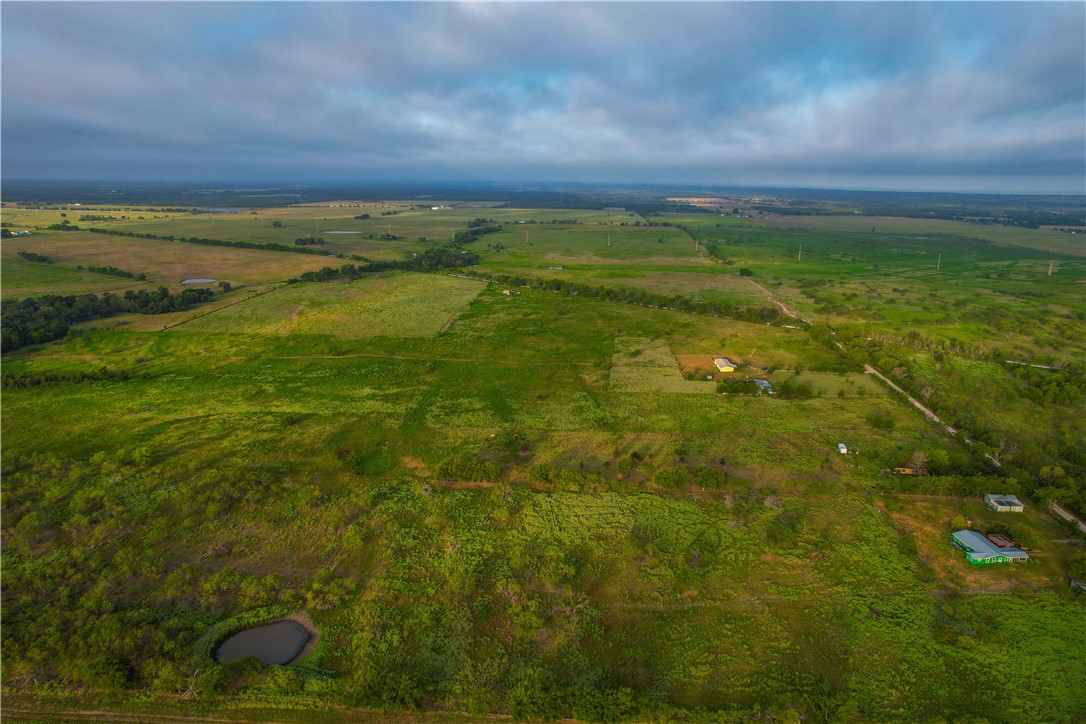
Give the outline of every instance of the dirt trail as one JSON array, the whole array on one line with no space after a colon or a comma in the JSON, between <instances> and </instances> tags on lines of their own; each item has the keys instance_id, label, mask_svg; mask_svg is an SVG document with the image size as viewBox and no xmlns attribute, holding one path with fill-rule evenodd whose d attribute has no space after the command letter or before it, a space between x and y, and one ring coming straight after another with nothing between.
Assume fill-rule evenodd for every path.
<instances>
[{"instance_id":1,"label":"dirt trail","mask_svg":"<svg viewBox=\"0 0 1086 724\"><path fill-rule=\"evenodd\" d=\"M906 397L910 403L920 410L925 413L926 417L932 421L943 424L939 417L930 409L911 396L903 389L891 381L873 366L869 364L864 364L865 373L877 376L893 389Z\"/></svg>"},{"instance_id":2,"label":"dirt trail","mask_svg":"<svg viewBox=\"0 0 1086 724\"><path fill-rule=\"evenodd\" d=\"M789 308L783 303L776 299L770 291L761 285L749 278L748 281L764 293L765 293L770 301L778 305L782 313L792 318L802 321L806 321L799 317L797 313Z\"/></svg>"}]
</instances>

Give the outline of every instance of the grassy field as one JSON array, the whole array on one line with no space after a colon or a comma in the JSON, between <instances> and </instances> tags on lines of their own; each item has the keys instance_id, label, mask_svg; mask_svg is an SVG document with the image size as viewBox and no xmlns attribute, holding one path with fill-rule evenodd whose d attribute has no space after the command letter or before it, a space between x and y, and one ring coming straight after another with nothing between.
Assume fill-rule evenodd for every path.
<instances>
[{"instance_id":1,"label":"grassy field","mask_svg":"<svg viewBox=\"0 0 1086 724\"><path fill-rule=\"evenodd\" d=\"M46 288L65 293L78 293L101 290L73 283L62 288L48 285L49 280L40 278L46 268L55 267L54 275L64 275L60 268L77 273L76 266L112 266L136 274L145 273L150 281L177 289L183 279L210 278L242 286L282 282L305 271L318 269L330 262L325 257L245 249L196 245L165 241L73 232L44 232L33 236L5 239L0 254L3 265L4 297L22 296L40 281L46 282ZM55 265L28 263L18 257L19 251L32 251L55 259ZM125 279L113 278L113 288L125 288ZM35 264L32 277L26 279L26 264Z\"/></svg>"},{"instance_id":2,"label":"grassy field","mask_svg":"<svg viewBox=\"0 0 1086 724\"><path fill-rule=\"evenodd\" d=\"M5 716L64 720L82 710L239 720L328 721L417 717L422 720L555 719L590 721L1077 721L1086 717L1086 615L1066 583L1078 549L1037 502L1007 524L1032 544L1030 565L971 568L946 540L959 515L980 529L1005 518L986 512L977 495L929 497L889 493L883 472L922 452L943 477L1025 493L1037 480L1069 497L1078 476L1073 364L1050 390L974 350L1049 340L1074 353L1081 260L1028 234L983 245L966 225L877 222L876 241L854 218L741 220L688 214L671 219L720 247L715 257L676 227L651 227L625 212L477 207L440 211L392 203L260 209L257 214L161 214L109 222L131 230L286 243L321 228L379 234L384 222L405 239L337 239L335 247L389 260L445 241L478 215L507 225L473 243L483 272L525 274L765 305L753 279L803 315L834 328L747 322L530 288L506 296L502 286L446 274L391 272L346 281L284 283L334 259L69 232L4 240L4 298L57 289L92 290L97 276L74 267L105 264L147 274L152 285L203 275L244 286L184 312L110 317L82 323L66 338L4 356L3 596ZM219 666L206 657L208 639L224 622L261 620L306 611L322 637L298 667ZM752 363L731 376L809 383L808 393L791 398L718 393L716 382L683 378L719 354ZM924 390L947 424L973 416L954 437L860 370L873 363L917 396ZM5 221L45 223L60 212L4 210ZM1053 314L1026 333L1020 320L1042 307ZM57 264L26 263L19 249L48 254ZM943 275L925 271L932 253L943 253ZM260 219L284 223L264 237Z\"/></svg>"},{"instance_id":3,"label":"grassy field","mask_svg":"<svg viewBox=\"0 0 1086 724\"><path fill-rule=\"evenodd\" d=\"M186 333L295 334L320 334L351 338L375 336L406 337L434 336L454 321L483 287L483 283L448 277L422 277L415 275L394 275L338 284L306 283L291 285L198 318L172 329Z\"/></svg>"}]
</instances>

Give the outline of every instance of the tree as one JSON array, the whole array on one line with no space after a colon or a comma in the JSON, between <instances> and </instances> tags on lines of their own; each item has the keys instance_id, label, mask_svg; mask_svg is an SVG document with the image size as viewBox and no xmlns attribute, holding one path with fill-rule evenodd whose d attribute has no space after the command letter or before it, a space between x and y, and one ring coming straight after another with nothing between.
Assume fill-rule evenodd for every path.
<instances>
[{"instance_id":1,"label":"tree","mask_svg":"<svg viewBox=\"0 0 1086 724\"><path fill-rule=\"evenodd\" d=\"M228 292L232 289L232 285L227 281L219 281L218 285L224 292Z\"/></svg>"},{"instance_id":2,"label":"tree","mask_svg":"<svg viewBox=\"0 0 1086 724\"><path fill-rule=\"evenodd\" d=\"M273 221L272 226L278 228L284 227L283 226L282 222L278 221Z\"/></svg>"},{"instance_id":3,"label":"tree","mask_svg":"<svg viewBox=\"0 0 1086 724\"><path fill-rule=\"evenodd\" d=\"M927 453L917 450L912 455L909 462L911 467L918 472L927 472L928 457Z\"/></svg>"},{"instance_id":4,"label":"tree","mask_svg":"<svg viewBox=\"0 0 1086 724\"><path fill-rule=\"evenodd\" d=\"M935 391L935 387L928 385L921 389L920 394L926 405L930 400Z\"/></svg>"}]
</instances>

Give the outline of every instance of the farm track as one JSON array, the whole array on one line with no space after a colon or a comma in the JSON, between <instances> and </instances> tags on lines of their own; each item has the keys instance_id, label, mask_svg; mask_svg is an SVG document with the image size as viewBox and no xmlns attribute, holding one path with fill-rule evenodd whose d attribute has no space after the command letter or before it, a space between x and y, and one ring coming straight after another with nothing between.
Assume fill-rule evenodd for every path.
<instances>
[{"instance_id":1,"label":"farm track","mask_svg":"<svg viewBox=\"0 0 1086 724\"><path fill-rule=\"evenodd\" d=\"M865 373L875 375L893 389L906 397L911 404L923 412L928 419L936 423L943 424L939 417L929 408L915 399L899 386L894 383L873 366L865 363L864 367Z\"/></svg>"},{"instance_id":2,"label":"farm track","mask_svg":"<svg viewBox=\"0 0 1086 724\"><path fill-rule=\"evenodd\" d=\"M765 293L769 300L777 305L780 309L782 313L792 318L802 321L808 321L799 317L797 313L789 308L783 303L776 299L770 291L761 285L749 278L748 281L764 293Z\"/></svg>"}]
</instances>

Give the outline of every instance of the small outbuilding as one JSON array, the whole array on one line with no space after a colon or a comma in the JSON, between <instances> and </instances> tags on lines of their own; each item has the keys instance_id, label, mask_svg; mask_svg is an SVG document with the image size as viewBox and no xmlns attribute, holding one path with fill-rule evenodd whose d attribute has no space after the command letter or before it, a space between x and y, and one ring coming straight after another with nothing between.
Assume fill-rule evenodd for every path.
<instances>
[{"instance_id":1,"label":"small outbuilding","mask_svg":"<svg viewBox=\"0 0 1086 724\"><path fill-rule=\"evenodd\" d=\"M772 394L773 390L771 384L768 380L759 378L755 378L753 381L761 390L767 394Z\"/></svg>"},{"instance_id":2,"label":"small outbuilding","mask_svg":"<svg viewBox=\"0 0 1086 724\"><path fill-rule=\"evenodd\" d=\"M843 443L839 443L837 447L840 454L847 454L848 450L847 446Z\"/></svg>"},{"instance_id":3,"label":"small outbuilding","mask_svg":"<svg viewBox=\"0 0 1086 724\"><path fill-rule=\"evenodd\" d=\"M737 364L728 358L724 357L718 357L713 360L714 365L722 372L733 372L737 368Z\"/></svg>"},{"instance_id":4,"label":"small outbuilding","mask_svg":"<svg viewBox=\"0 0 1086 724\"><path fill-rule=\"evenodd\" d=\"M951 538L954 545L965 553L966 559L971 565L980 565L1000 563L1019 563L1027 561L1029 557L1026 552L1014 547L999 547L978 532L970 530L961 530L953 532Z\"/></svg>"},{"instance_id":5,"label":"small outbuilding","mask_svg":"<svg viewBox=\"0 0 1086 724\"><path fill-rule=\"evenodd\" d=\"M999 494L988 494L984 496L984 501L989 509L997 512L1018 512L1020 513L1024 511L1024 505L1015 495Z\"/></svg>"}]
</instances>

